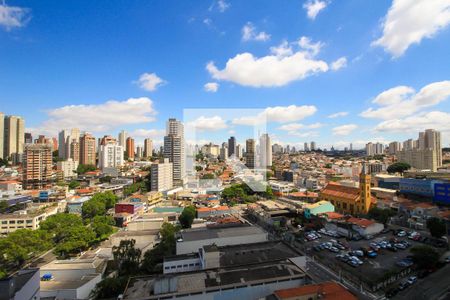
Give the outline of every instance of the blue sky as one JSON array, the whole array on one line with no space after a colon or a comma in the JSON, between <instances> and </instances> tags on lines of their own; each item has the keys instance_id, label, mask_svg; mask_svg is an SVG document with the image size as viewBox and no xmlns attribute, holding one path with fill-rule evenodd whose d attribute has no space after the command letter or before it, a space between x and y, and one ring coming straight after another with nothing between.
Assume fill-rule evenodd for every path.
<instances>
[{"instance_id":1,"label":"blue sky","mask_svg":"<svg viewBox=\"0 0 450 300\"><path fill-rule=\"evenodd\" d=\"M132 1L27 1L9 0L0 6L0 111L25 117L28 131L55 136L58 129L71 126L90 131L99 136L106 133L115 134L123 128L140 140L148 136L159 142L168 117L183 118L183 109L192 108L261 109L261 114L255 119L267 119L267 129L275 141L297 145L314 140L320 147L345 147L352 141L356 148L369 141L386 142L416 137L419 130L434 128L442 131L445 145L450 144L450 4L445 0L385 0L369 1L347 0L290 0L272 1L258 0ZM250 135L247 122L241 122L228 114L227 119L217 111L206 110L198 126L205 139L222 142L232 133L242 142Z\"/></svg>"}]
</instances>

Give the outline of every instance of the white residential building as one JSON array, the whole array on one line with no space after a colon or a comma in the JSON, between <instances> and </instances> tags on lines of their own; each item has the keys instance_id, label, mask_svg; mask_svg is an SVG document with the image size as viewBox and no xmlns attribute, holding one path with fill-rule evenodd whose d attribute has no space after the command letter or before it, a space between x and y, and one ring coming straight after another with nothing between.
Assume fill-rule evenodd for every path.
<instances>
[{"instance_id":1,"label":"white residential building","mask_svg":"<svg viewBox=\"0 0 450 300\"><path fill-rule=\"evenodd\" d=\"M105 144L107 145L102 145L100 146L99 157L99 168L103 170L103 169L108 168L120 168L124 163L124 152L123 147L115 144Z\"/></svg>"},{"instance_id":2,"label":"white residential building","mask_svg":"<svg viewBox=\"0 0 450 300\"><path fill-rule=\"evenodd\" d=\"M72 178L77 176L76 171L78 167L79 164L78 161L74 161L74 160L70 158L65 161L58 161L57 164L57 170L62 172L63 177L66 178Z\"/></svg>"},{"instance_id":3,"label":"white residential building","mask_svg":"<svg viewBox=\"0 0 450 300\"><path fill-rule=\"evenodd\" d=\"M168 159L164 159L164 162L160 163L153 163L151 166L151 174L150 185L151 191L165 191L170 190L173 186L173 165Z\"/></svg>"}]
</instances>

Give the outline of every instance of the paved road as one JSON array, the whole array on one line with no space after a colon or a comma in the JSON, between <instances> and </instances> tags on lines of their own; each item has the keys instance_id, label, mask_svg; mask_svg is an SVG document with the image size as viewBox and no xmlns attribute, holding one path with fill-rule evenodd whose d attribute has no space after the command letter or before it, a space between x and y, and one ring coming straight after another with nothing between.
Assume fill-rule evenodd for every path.
<instances>
[{"instance_id":1,"label":"paved road","mask_svg":"<svg viewBox=\"0 0 450 300\"><path fill-rule=\"evenodd\" d=\"M418 300L441 299L450 299L448 297L450 289L450 264L447 265L423 279L419 279L417 283L412 286L401 292L396 296L392 299L405 300Z\"/></svg>"}]
</instances>

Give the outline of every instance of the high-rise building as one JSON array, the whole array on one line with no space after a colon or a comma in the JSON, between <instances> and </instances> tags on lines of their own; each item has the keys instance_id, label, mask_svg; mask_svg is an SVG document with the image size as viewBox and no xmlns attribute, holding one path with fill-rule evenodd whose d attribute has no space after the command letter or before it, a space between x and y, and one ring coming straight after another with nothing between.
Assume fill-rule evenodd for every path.
<instances>
[{"instance_id":1,"label":"high-rise building","mask_svg":"<svg viewBox=\"0 0 450 300\"><path fill-rule=\"evenodd\" d=\"M381 143L374 143L370 142L366 144L366 156L369 156L380 155L384 153L384 145Z\"/></svg>"},{"instance_id":2,"label":"high-rise building","mask_svg":"<svg viewBox=\"0 0 450 300\"><path fill-rule=\"evenodd\" d=\"M4 128L5 118L4 114L0 112L0 158L3 159L4 157Z\"/></svg>"},{"instance_id":3,"label":"high-rise building","mask_svg":"<svg viewBox=\"0 0 450 300\"><path fill-rule=\"evenodd\" d=\"M32 144L33 142L33 138L31 133L25 133L25 144ZM3 132L2 133L1 131L0 136L3 136ZM3 125L4 124L0 124L0 129ZM1 121L1 115L0 117L0 123ZM0 152L2 152L2 149L0 149ZM2 144L1 140L0 143L1 144Z\"/></svg>"},{"instance_id":4,"label":"high-rise building","mask_svg":"<svg viewBox=\"0 0 450 300\"><path fill-rule=\"evenodd\" d=\"M236 153L236 138L233 136L228 139L228 155L229 157L233 155L233 154L237 156Z\"/></svg>"},{"instance_id":5,"label":"high-rise building","mask_svg":"<svg viewBox=\"0 0 450 300\"><path fill-rule=\"evenodd\" d=\"M235 148L235 154L236 158L240 159L242 156L243 150L241 145L239 144L237 144ZM230 157L229 153L228 156Z\"/></svg>"},{"instance_id":6,"label":"high-rise building","mask_svg":"<svg viewBox=\"0 0 450 300\"><path fill-rule=\"evenodd\" d=\"M316 142L312 141L310 144L310 150L313 151L317 150L316 147Z\"/></svg>"},{"instance_id":7,"label":"high-rise building","mask_svg":"<svg viewBox=\"0 0 450 300\"><path fill-rule=\"evenodd\" d=\"M349 150L352 151L353 151L353 147L352 143L350 143L350 147Z\"/></svg>"},{"instance_id":8,"label":"high-rise building","mask_svg":"<svg viewBox=\"0 0 450 300\"><path fill-rule=\"evenodd\" d=\"M182 123L174 118L170 118L166 124L166 135L164 138L164 158L169 159L173 166L173 185L177 186L181 186L184 184L185 174L185 152L184 131L184 127Z\"/></svg>"},{"instance_id":9,"label":"high-rise building","mask_svg":"<svg viewBox=\"0 0 450 300\"><path fill-rule=\"evenodd\" d=\"M150 171L151 172L150 183L150 187L151 191L163 191L171 189L173 186L173 165L167 157L164 162L158 163L159 162L152 163Z\"/></svg>"},{"instance_id":10,"label":"high-rise building","mask_svg":"<svg viewBox=\"0 0 450 300\"><path fill-rule=\"evenodd\" d=\"M269 169L272 165L272 147L271 140L270 136L266 133L260 136L260 166L265 168L269 167Z\"/></svg>"},{"instance_id":11,"label":"high-rise building","mask_svg":"<svg viewBox=\"0 0 450 300\"><path fill-rule=\"evenodd\" d=\"M105 144L107 145L101 145L99 151L99 167L102 171L106 168L119 168L123 166L124 164L124 154L123 147L116 144L110 143Z\"/></svg>"},{"instance_id":12,"label":"high-rise building","mask_svg":"<svg viewBox=\"0 0 450 300\"><path fill-rule=\"evenodd\" d=\"M135 143L133 138L132 137L128 137L126 141L126 151L128 158L133 160L135 156Z\"/></svg>"},{"instance_id":13,"label":"high-rise building","mask_svg":"<svg viewBox=\"0 0 450 300\"><path fill-rule=\"evenodd\" d=\"M48 144L27 144L25 147L23 161L23 184L25 189L37 189L46 187L50 184L52 177L52 146Z\"/></svg>"},{"instance_id":14,"label":"high-rise building","mask_svg":"<svg viewBox=\"0 0 450 300\"><path fill-rule=\"evenodd\" d=\"M9 157L14 163L19 162L23 153L25 141L25 122L23 118L16 116L6 116L4 119L4 150L3 157Z\"/></svg>"},{"instance_id":15,"label":"high-rise building","mask_svg":"<svg viewBox=\"0 0 450 300\"><path fill-rule=\"evenodd\" d=\"M119 133L118 138L119 145L123 147L124 150L126 147L126 142L128 135L126 131L123 130Z\"/></svg>"},{"instance_id":16,"label":"high-rise building","mask_svg":"<svg viewBox=\"0 0 450 300\"><path fill-rule=\"evenodd\" d=\"M144 157L143 156L144 150L142 146L137 146L136 149L136 157L140 159Z\"/></svg>"},{"instance_id":17,"label":"high-rise building","mask_svg":"<svg viewBox=\"0 0 450 300\"><path fill-rule=\"evenodd\" d=\"M66 142L68 137L69 137L69 134L67 130L64 129L60 131L58 135L58 154L59 158L63 159L67 159L68 157L66 152L67 152Z\"/></svg>"},{"instance_id":18,"label":"high-rise building","mask_svg":"<svg viewBox=\"0 0 450 300\"><path fill-rule=\"evenodd\" d=\"M144 156L145 158L149 158L152 157L153 147L153 142L150 138L146 138L144 141Z\"/></svg>"},{"instance_id":19,"label":"high-rise building","mask_svg":"<svg viewBox=\"0 0 450 300\"><path fill-rule=\"evenodd\" d=\"M409 163L414 168L419 169L423 169L435 171L442 165L442 156L441 133L432 129L428 129L424 132L420 132L418 140L409 139L403 143L403 150L396 152L398 162L399 161Z\"/></svg>"},{"instance_id":20,"label":"high-rise building","mask_svg":"<svg viewBox=\"0 0 450 300\"><path fill-rule=\"evenodd\" d=\"M96 165L96 138L89 133L85 133L80 139L80 164L89 165Z\"/></svg>"},{"instance_id":21,"label":"high-rise building","mask_svg":"<svg viewBox=\"0 0 450 300\"><path fill-rule=\"evenodd\" d=\"M222 145L220 149L220 160L225 161L228 157L228 144L224 142L223 144L222 142Z\"/></svg>"},{"instance_id":22,"label":"high-rise building","mask_svg":"<svg viewBox=\"0 0 450 300\"><path fill-rule=\"evenodd\" d=\"M283 147L279 144L274 144L272 147L272 152L275 154L279 154L283 152Z\"/></svg>"},{"instance_id":23,"label":"high-rise building","mask_svg":"<svg viewBox=\"0 0 450 300\"><path fill-rule=\"evenodd\" d=\"M310 151L309 146L307 142L305 142L304 145L304 151L306 152Z\"/></svg>"},{"instance_id":24,"label":"high-rise building","mask_svg":"<svg viewBox=\"0 0 450 300\"><path fill-rule=\"evenodd\" d=\"M74 138L70 144L70 158L78 163L80 162L80 144L79 140L75 139Z\"/></svg>"},{"instance_id":25,"label":"high-rise building","mask_svg":"<svg viewBox=\"0 0 450 300\"><path fill-rule=\"evenodd\" d=\"M203 147L202 145L202 153L208 156L216 157L219 156L220 152L220 149L218 145L211 143L207 144L206 143Z\"/></svg>"},{"instance_id":26,"label":"high-rise building","mask_svg":"<svg viewBox=\"0 0 450 300\"><path fill-rule=\"evenodd\" d=\"M389 154L394 155L398 153L398 152L402 150L401 149L402 144L399 142L396 141L389 143Z\"/></svg>"},{"instance_id":27,"label":"high-rise building","mask_svg":"<svg viewBox=\"0 0 450 300\"><path fill-rule=\"evenodd\" d=\"M257 166L255 165L256 151L256 144L254 139L247 139L246 142L246 153L245 157L246 161L246 166L251 169L253 169Z\"/></svg>"},{"instance_id":28,"label":"high-rise building","mask_svg":"<svg viewBox=\"0 0 450 300\"><path fill-rule=\"evenodd\" d=\"M101 138L100 145L115 144L117 144L117 140L115 138L110 135L106 135Z\"/></svg>"}]
</instances>

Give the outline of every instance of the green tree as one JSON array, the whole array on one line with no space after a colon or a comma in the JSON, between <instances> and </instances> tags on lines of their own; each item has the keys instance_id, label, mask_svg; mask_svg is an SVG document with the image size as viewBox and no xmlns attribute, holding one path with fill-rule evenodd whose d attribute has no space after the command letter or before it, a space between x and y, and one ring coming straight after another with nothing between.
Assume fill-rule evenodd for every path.
<instances>
[{"instance_id":1,"label":"green tree","mask_svg":"<svg viewBox=\"0 0 450 300\"><path fill-rule=\"evenodd\" d=\"M144 253L144 257L142 261L141 270L146 273L152 273L156 271L162 271L157 268L163 261L164 256L174 255L176 246L175 234L179 229L179 228L169 223L164 223L162 226L160 231L161 239L160 243L154 248L149 250Z\"/></svg>"},{"instance_id":2,"label":"green tree","mask_svg":"<svg viewBox=\"0 0 450 300\"><path fill-rule=\"evenodd\" d=\"M226 199L227 200L240 200L246 198L246 194L244 190L241 186L242 185L231 185L230 187L226 187L222 192L222 198Z\"/></svg>"},{"instance_id":3,"label":"green tree","mask_svg":"<svg viewBox=\"0 0 450 300\"><path fill-rule=\"evenodd\" d=\"M196 171L199 172L203 170L203 167L199 165L196 165L195 168Z\"/></svg>"},{"instance_id":4,"label":"green tree","mask_svg":"<svg viewBox=\"0 0 450 300\"><path fill-rule=\"evenodd\" d=\"M71 228L83 226L83 222L80 216L73 214L58 213L49 217L44 221L40 223L40 229L45 231L49 233L53 236L53 240L57 243L61 241L67 237L69 229Z\"/></svg>"},{"instance_id":5,"label":"green tree","mask_svg":"<svg viewBox=\"0 0 450 300\"><path fill-rule=\"evenodd\" d=\"M427 220L427 228L429 229L430 233L433 237L439 238L445 235L446 233L446 225L444 221L440 219L433 217L428 219Z\"/></svg>"},{"instance_id":6,"label":"green tree","mask_svg":"<svg viewBox=\"0 0 450 300\"><path fill-rule=\"evenodd\" d=\"M79 187L80 186L80 182L76 181L77 180L73 180L69 183L68 187L69 185L69 189L75 189Z\"/></svg>"},{"instance_id":7,"label":"green tree","mask_svg":"<svg viewBox=\"0 0 450 300\"><path fill-rule=\"evenodd\" d=\"M207 180L210 179L215 179L215 175L211 173L207 173L209 174L205 174L200 178L203 179Z\"/></svg>"},{"instance_id":8,"label":"green tree","mask_svg":"<svg viewBox=\"0 0 450 300\"><path fill-rule=\"evenodd\" d=\"M186 207L185 207L179 217L179 221L183 229L184 228L190 228L195 218L196 214L196 208L193 206L188 206Z\"/></svg>"},{"instance_id":9,"label":"green tree","mask_svg":"<svg viewBox=\"0 0 450 300\"><path fill-rule=\"evenodd\" d=\"M403 172L411 168L411 167L408 163L402 162L397 162L395 163L394 163L389 166L388 165L387 172L390 173L399 173L403 174Z\"/></svg>"},{"instance_id":10,"label":"green tree","mask_svg":"<svg viewBox=\"0 0 450 300\"><path fill-rule=\"evenodd\" d=\"M95 240L96 236L94 232L91 227L87 227L83 226L70 227L67 231L66 237L55 247L55 251L59 256L66 257L70 254L85 250L89 247L90 243Z\"/></svg>"},{"instance_id":11,"label":"green tree","mask_svg":"<svg viewBox=\"0 0 450 300\"><path fill-rule=\"evenodd\" d=\"M432 247L424 245L418 245L410 249L411 254L412 252L412 256L413 262L417 265L419 269L432 268L438 263L439 259L439 253Z\"/></svg>"},{"instance_id":12,"label":"green tree","mask_svg":"<svg viewBox=\"0 0 450 300\"><path fill-rule=\"evenodd\" d=\"M98 283L93 291L92 291L90 296L94 299L109 299L116 298L119 294L123 293L124 290L128 281L128 277L124 276L112 278L108 277L104 279Z\"/></svg>"},{"instance_id":13,"label":"green tree","mask_svg":"<svg viewBox=\"0 0 450 300\"><path fill-rule=\"evenodd\" d=\"M7 159L0 158L0 167L6 166L10 165L9 164Z\"/></svg>"},{"instance_id":14,"label":"green tree","mask_svg":"<svg viewBox=\"0 0 450 300\"><path fill-rule=\"evenodd\" d=\"M8 202L5 200L0 200L0 213L2 213L6 212L9 207Z\"/></svg>"},{"instance_id":15,"label":"green tree","mask_svg":"<svg viewBox=\"0 0 450 300\"><path fill-rule=\"evenodd\" d=\"M110 216L95 216L92 220L91 226L96 235L98 239L103 239L107 238L110 234L112 234L114 230L113 227L114 223L114 219Z\"/></svg>"},{"instance_id":16,"label":"green tree","mask_svg":"<svg viewBox=\"0 0 450 300\"><path fill-rule=\"evenodd\" d=\"M385 225L388 223L391 217L395 216L395 212L390 209L382 209L377 207L373 207L369 210L368 215L368 217L374 219L379 222Z\"/></svg>"},{"instance_id":17,"label":"green tree","mask_svg":"<svg viewBox=\"0 0 450 300\"><path fill-rule=\"evenodd\" d=\"M141 250L135 247L135 239L129 240L121 240L119 246L113 246L112 251L114 259L115 264L119 274L119 276L136 274L138 272L139 268L141 254Z\"/></svg>"},{"instance_id":18,"label":"green tree","mask_svg":"<svg viewBox=\"0 0 450 300\"><path fill-rule=\"evenodd\" d=\"M94 194L90 200L98 200L104 203L106 209L109 209L114 207L118 200L118 198L114 193L110 191L106 191L106 192Z\"/></svg>"},{"instance_id":19,"label":"green tree","mask_svg":"<svg viewBox=\"0 0 450 300\"><path fill-rule=\"evenodd\" d=\"M110 183L112 179L112 177L110 176L102 176L104 177L100 177L99 180L101 183Z\"/></svg>"},{"instance_id":20,"label":"green tree","mask_svg":"<svg viewBox=\"0 0 450 300\"><path fill-rule=\"evenodd\" d=\"M97 168L93 165L91 165L79 164L77 168L77 171L75 171L79 174L84 174L91 171L95 171L96 169Z\"/></svg>"},{"instance_id":21,"label":"green tree","mask_svg":"<svg viewBox=\"0 0 450 300\"><path fill-rule=\"evenodd\" d=\"M105 203L98 199L90 199L83 204L82 209L82 213L83 219L91 219L95 217L95 216L104 215L106 214L106 208Z\"/></svg>"}]
</instances>

